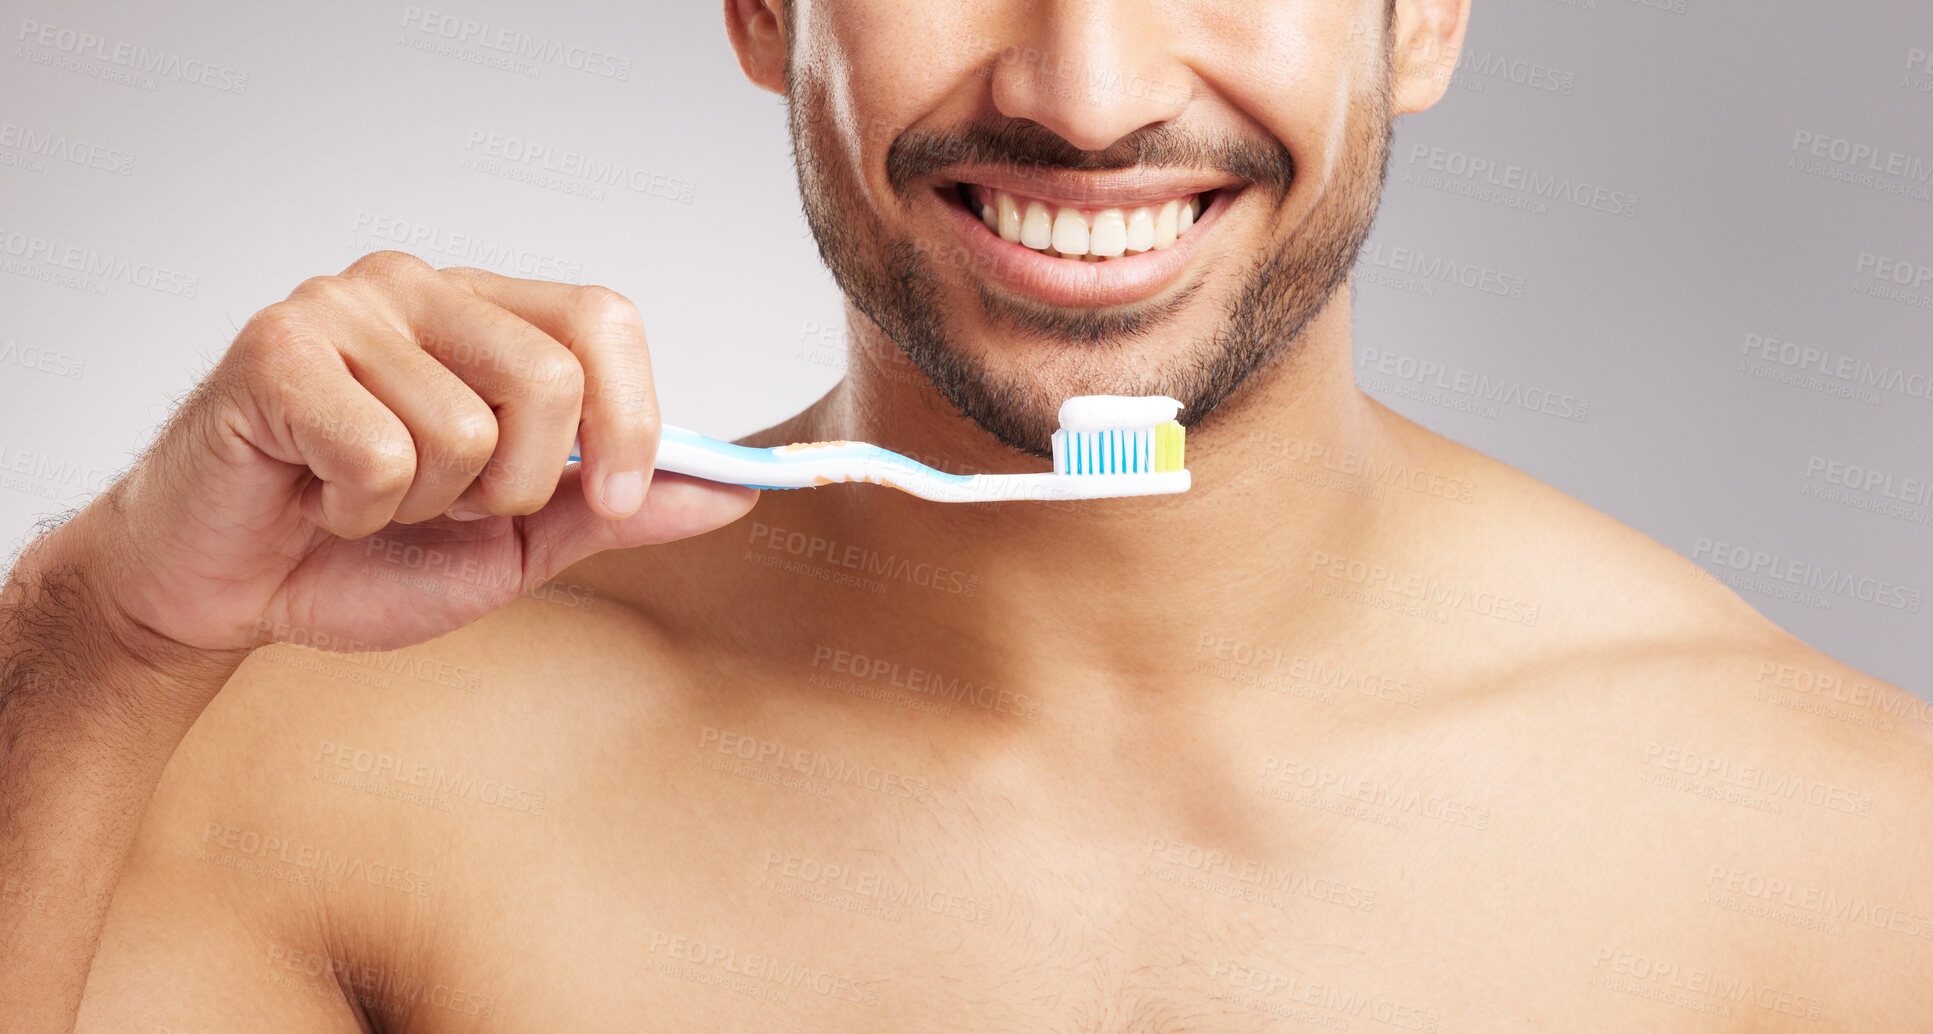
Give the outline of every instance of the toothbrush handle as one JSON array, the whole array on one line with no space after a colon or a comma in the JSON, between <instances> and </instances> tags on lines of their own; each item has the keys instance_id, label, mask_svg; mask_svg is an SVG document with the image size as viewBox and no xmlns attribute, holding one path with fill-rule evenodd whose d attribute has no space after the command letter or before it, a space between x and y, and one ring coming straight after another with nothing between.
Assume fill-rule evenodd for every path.
<instances>
[{"instance_id":1,"label":"toothbrush handle","mask_svg":"<svg viewBox=\"0 0 1933 1034\"><path fill-rule=\"evenodd\" d=\"M864 476L867 457L844 450L818 455L785 456L779 449L741 446L671 425L663 425L654 468L724 483L747 485L762 488L799 488ZM570 460L581 460L581 448L574 448Z\"/></svg>"}]
</instances>

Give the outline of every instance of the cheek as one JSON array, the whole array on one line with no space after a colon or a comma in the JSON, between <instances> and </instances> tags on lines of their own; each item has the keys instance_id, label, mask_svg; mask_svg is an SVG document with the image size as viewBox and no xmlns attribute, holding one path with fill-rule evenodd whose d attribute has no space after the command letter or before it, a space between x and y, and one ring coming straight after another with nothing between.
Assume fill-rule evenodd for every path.
<instances>
[{"instance_id":1,"label":"cheek","mask_svg":"<svg viewBox=\"0 0 1933 1034\"><path fill-rule=\"evenodd\" d=\"M824 83L827 111L852 149L864 153L868 167L883 165L884 151L900 133L924 121L959 121L974 115L973 100L985 91L986 78L977 72L990 61L998 45L987 30L990 4L906 2L902 0L836 0L813 7L812 50L819 66L799 71Z\"/></svg>"},{"instance_id":2,"label":"cheek","mask_svg":"<svg viewBox=\"0 0 1933 1034\"><path fill-rule=\"evenodd\" d=\"M1205 83L1195 102L1219 109L1216 116L1240 123L1287 146L1301 170L1316 173L1332 166L1347 147L1351 102L1381 74L1383 41L1380 0L1364 5L1289 3L1246 5L1233 12L1227 4L1201 4L1185 40L1191 65Z\"/></svg>"}]
</instances>

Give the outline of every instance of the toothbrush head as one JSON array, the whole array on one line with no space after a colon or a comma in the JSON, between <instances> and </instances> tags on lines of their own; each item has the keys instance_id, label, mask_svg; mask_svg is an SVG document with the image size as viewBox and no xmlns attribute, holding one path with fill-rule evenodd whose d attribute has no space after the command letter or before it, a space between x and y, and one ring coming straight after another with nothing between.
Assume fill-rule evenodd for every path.
<instances>
[{"instance_id":1,"label":"toothbrush head","mask_svg":"<svg viewBox=\"0 0 1933 1034\"><path fill-rule=\"evenodd\" d=\"M1184 469L1184 429L1174 418L1183 406L1178 400L1165 396L1091 395L1068 398L1059 409L1060 428L1052 436L1054 472L1059 475L1136 474L1176 472Z\"/></svg>"}]
</instances>

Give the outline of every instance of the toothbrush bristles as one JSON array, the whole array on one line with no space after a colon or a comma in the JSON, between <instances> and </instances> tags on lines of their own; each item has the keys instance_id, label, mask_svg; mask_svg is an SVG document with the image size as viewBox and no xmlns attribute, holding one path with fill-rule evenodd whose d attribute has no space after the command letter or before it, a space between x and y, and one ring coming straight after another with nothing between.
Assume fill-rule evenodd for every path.
<instances>
[{"instance_id":1,"label":"toothbrush bristles","mask_svg":"<svg viewBox=\"0 0 1933 1034\"><path fill-rule=\"evenodd\" d=\"M1167 472L1183 469L1185 431L1177 421L1169 421L1150 428L1075 432L1062 429L1055 432L1052 439L1055 473L1069 475Z\"/></svg>"}]
</instances>

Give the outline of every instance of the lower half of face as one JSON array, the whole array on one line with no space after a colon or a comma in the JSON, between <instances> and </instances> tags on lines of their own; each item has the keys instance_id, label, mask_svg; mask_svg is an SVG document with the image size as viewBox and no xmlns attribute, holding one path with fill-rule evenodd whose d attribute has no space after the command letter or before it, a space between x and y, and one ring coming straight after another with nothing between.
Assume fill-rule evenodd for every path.
<instances>
[{"instance_id":1,"label":"lower half of face","mask_svg":"<svg viewBox=\"0 0 1933 1034\"><path fill-rule=\"evenodd\" d=\"M1183 402L1183 424L1196 424L1256 374L1292 351L1301 333L1343 284L1374 218L1386 171L1391 118L1387 92L1373 91L1350 103L1344 151L1321 163L1322 173L1304 172L1281 141L1194 138L1179 122L1160 125L1105 152L1078 152L1034 124L922 128L915 151L976 158L962 169L915 176L886 193L869 192L849 142L810 83L799 83L791 98L791 127L808 221L834 277L854 304L926 373L946 399L1007 446L1047 457L1061 400L1079 394L1169 395ZM1031 190L1028 170L1074 171L1134 167L1150 157L1155 168L1183 161L1220 167L1225 186L1109 206L1055 203L1056 189Z\"/></svg>"}]
</instances>

